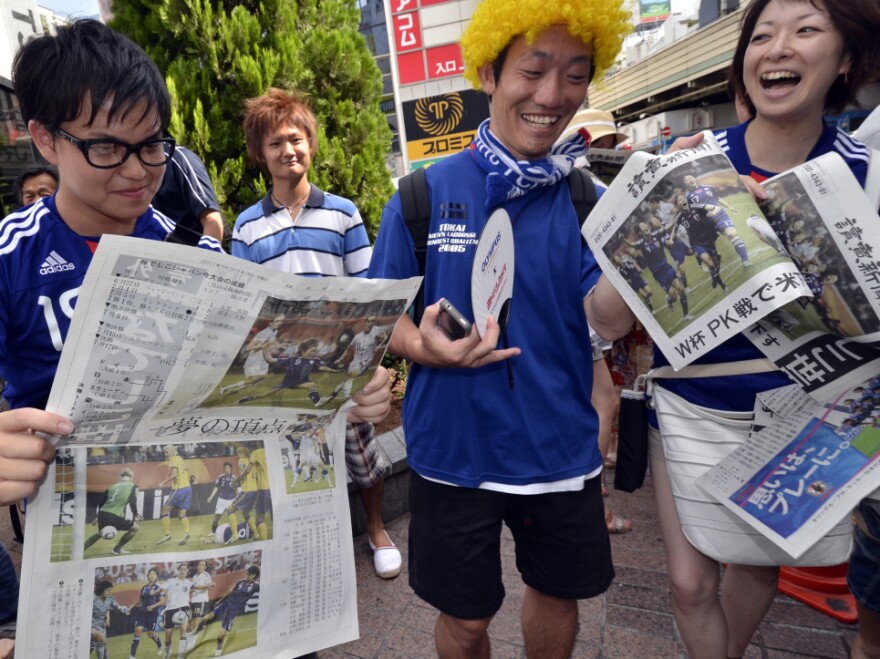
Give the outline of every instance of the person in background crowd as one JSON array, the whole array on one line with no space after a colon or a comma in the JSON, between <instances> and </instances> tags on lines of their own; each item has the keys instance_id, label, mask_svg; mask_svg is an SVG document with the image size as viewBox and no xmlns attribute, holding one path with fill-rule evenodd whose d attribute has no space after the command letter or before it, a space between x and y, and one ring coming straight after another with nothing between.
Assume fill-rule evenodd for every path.
<instances>
[{"instance_id":1,"label":"person in background crowd","mask_svg":"<svg viewBox=\"0 0 880 659\"><path fill-rule=\"evenodd\" d=\"M23 170L17 178L15 187L21 206L27 206L41 198L51 196L56 190L58 186L58 174L56 168L48 165L39 165Z\"/></svg>"},{"instance_id":2,"label":"person in background crowd","mask_svg":"<svg viewBox=\"0 0 880 659\"><path fill-rule=\"evenodd\" d=\"M585 108L577 112L561 137L563 141L584 127L589 133L591 138L590 148L601 149L614 149L621 145L628 140L630 136L618 131L612 112L602 110Z\"/></svg>"},{"instance_id":3,"label":"person in background crowd","mask_svg":"<svg viewBox=\"0 0 880 659\"><path fill-rule=\"evenodd\" d=\"M318 132L315 117L306 102L294 93L272 88L263 95L246 101L244 129L249 157L268 173L272 180L272 187L261 201L243 212L236 220L232 238L232 255L278 270L306 276L334 276L365 277L370 262L371 250L368 235L359 213L351 201L321 190L309 182L308 173L318 148ZM401 571L402 556L385 529L382 514L385 462L379 450L372 421L381 420L386 414L373 418L350 414L346 434L346 465L349 477L359 488L366 513L368 541L373 552L375 572L382 578L393 578ZM380 366L365 389L354 397L357 402L381 382L389 382L387 370ZM316 405L326 403L315 390L313 401Z\"/></svg>"},{"instance_id":4,"label":"person in background crowd","mask_svg":"<svg viewBox=\"0 0 880 659\"><path fill-rule=\"evenodd\" d=\"M160 187L153 200L153 207L176 222L180 226L197 234L205 234L222 242L225 225L210 177L203 162L193 151L178 145L168 165Z\"/></svg>"},{"instance_id":5,"label":"person in background crowd","mask_svg":"<svg viewBox=\"0 0 880 659\"><path fill-rule=\"evenodd\" d=\"M599 417L599 434L598 438L600 451L605 461L606 470L615 466L616 462L612 465L608 466L609 448L612 443L613 426L619 407L619 395L616 390L608 367L605 358L605 351L611 348L611 342L601 340L597 335L593 335L593 390L591 398L592 403ZM618 516L605 504L605 523L610 534L624 534L633 530L633 524L631 520ZM607 485L604 480L606 472L603 472L603 496L607 496Z\"/></svg>"},{"instance_id":6,"label":"person in background crowd","mask_svg":"<svg viewBox=\"0 0 880 659\"><path fill-rule=\"evenodd\" d=\"M619 396L614 386L604 353L612 347L612 343L603 340L591 331L593 366L593 388L591 401L599 417L599 429L598 442L606 470L616 467L617 447L617 437L614 427L618 410ZM612 113L606 111L591 109L583 109L577 112L560 139L564 141L581 129L586 129L591 137L590 148L607 149L614 149L627 140L629 136L618 131ZM609 534L622 534L630 532L633 528L632 521L617 515L606 504L605 509L605 521ZM594 184L605 189L605 183L591 172ZM603 471L603 496L607 496L607 487Z\"/></svg>"}]
</instances>

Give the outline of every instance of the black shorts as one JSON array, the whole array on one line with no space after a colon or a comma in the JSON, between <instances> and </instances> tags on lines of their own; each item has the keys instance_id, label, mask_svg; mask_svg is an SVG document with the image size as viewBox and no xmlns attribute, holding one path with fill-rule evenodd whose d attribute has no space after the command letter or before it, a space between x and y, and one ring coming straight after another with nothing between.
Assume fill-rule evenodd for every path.
<instances>
[{"instance_id":1,"label":"black shorts","mask_svg":"<svg viewBox=\"0 0 880 659\"><path fill-rule=\"evenodd\" d=\"M107 526L111 526L117 529L117 531L126 531L131 529L134 524L134 520L129 520L111 513L100 511L98 513L98 526L100 530Z\"/></svg>"},{"instance_id":2,"label":"black shorts","mask_svg":"<svg viewBox=\"0 0 880 659\"><path fill-rule=\"evenodd\" d=\"M505 592L502 581L500 546L501 522L507 523L515 539L516 564L525 584L544 594L564 599L584 599L599 595L609 588L614 575L599 478L586 480L582 491L531 495L516 495L445 485L425 479L412 472L410 482L409 581L418 596L442 612L460 619L480 619L493 616L501 607Z\"/></svg>"},{"instance_id":3,"label":"black shorts","mask_svg":"<svg viewBox=\"0 0 880 659\"><path fill-rule=\"evenodd\" d=\"M209 601L203 601L201 602L197 602L191 603L192 617L195 618L200 618L206 616L208 612Z\"/></svg>"}]
</instances>

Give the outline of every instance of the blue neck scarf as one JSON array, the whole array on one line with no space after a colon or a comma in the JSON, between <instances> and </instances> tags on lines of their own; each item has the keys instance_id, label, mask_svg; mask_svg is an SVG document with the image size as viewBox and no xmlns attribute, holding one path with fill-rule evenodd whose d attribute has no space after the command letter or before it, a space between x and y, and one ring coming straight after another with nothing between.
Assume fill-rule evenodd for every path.
<instances>
[{"instance_id":1,"label":"blue neck scarf","mask_svg":"<svg viewBox=\"0 0 880 659\"><path fill-rule=\"evenodd\" d=\"M570 173L577 158L585 154L590 145L589 133L584 129L576 133L569 139L552 146L547 156L536 160L518 161L489 129L489 119L485 119L479 127L472 146L472 154L478 165L488 174L486 179L487 195L485 206L489 209L513 200L519 200L515 208L508 208L512 215L528 201L525 197L532 191L543 187L555 185Z\"/></svg>"}]
</instances>

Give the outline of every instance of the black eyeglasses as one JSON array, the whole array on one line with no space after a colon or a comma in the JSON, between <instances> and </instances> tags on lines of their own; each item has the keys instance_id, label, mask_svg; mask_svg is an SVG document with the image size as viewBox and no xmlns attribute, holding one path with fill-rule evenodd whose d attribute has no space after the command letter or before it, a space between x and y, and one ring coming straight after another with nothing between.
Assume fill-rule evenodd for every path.
<instances>
[{"instance_id":1,"label":"black eyeglasses","mask_svg":"<svg viewBox=\"0 0 880 659\"><path fill-rule=\"evenodd\" d=\"M134 153L145 166L163 166L171 159L177 142L172 138L153 138L134 145L111 139L93 139L81 140L60 129L56 128L52 133L74 144L83 154L86 160L91 166L101 169L111 169L121 165Z\"/></svg>"}]
</instances>

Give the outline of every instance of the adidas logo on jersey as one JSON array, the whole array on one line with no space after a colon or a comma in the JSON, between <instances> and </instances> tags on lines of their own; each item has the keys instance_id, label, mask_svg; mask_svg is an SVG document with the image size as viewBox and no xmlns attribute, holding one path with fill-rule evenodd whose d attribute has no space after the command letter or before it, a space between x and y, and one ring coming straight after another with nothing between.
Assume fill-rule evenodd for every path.
<instances>
[{"instance_id":1,"label":"adidas logo on jersey","mask_svg":"<svg viewBox=\"0 0 880 659\"><path fill-rule=\"evenodd\" d=\"M56 252L53 250L48 257L42 264L39 271L40 275L46 275L60 272L71 271L75 269L75 265L67 261Z\"/></svg>"}]
</instances>

